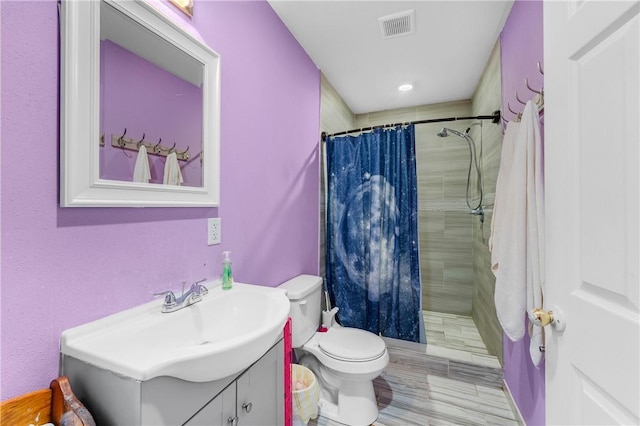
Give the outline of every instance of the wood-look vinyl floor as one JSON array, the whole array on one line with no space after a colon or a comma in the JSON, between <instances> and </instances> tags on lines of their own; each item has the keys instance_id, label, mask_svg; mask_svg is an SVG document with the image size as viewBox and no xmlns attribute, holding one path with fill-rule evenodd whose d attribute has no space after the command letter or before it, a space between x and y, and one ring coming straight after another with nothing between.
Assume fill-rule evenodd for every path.
<instances>
[{"instance_id":1,"label":"wood-look vinyl floor","mask_svg":"<svg viewBox=\"0 0 640 426\"><path fill-rule=\"evenodd\" d=\"M521 425L508 396L502 388L502 372L500 366L475 365L430 355L424 345L404 342L386 338L390 361L384 372L373 381L380 414L374 426L451 425ZM312 426L342 426L321 416L308 422ZM469 335L470 346L479 346L473 332L464 324L460 330L464 330L464 335ZM450 337L455 340L461 340L457 337ZM461 346L459 341L454 345Z\"/></svg>"},{"instance_id":2,"label":"wood-look vinyl floor","mask_svg":"<svg viewBox=\"0 0 640 426\"><path fill-rule=\"evenodd\" d=\"M423 316L427 340L430 345L452 349L460 350L479 355L488 355L488 351L482 339L472 318L467 316L429 311L423 311Z\"/></svg>"}]
</instances>

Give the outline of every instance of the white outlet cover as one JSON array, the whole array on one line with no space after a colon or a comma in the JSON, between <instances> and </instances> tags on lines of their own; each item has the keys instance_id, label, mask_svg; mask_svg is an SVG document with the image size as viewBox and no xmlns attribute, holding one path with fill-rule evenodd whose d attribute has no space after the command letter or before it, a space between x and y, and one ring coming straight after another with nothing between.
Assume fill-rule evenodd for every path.
<instances>
[{"instance_id":1,"label":"white outlet cover","mask_svg":"<svg viewBox=\"0 0 640 426\"><path fill-rule=\"evenodd\" d=\"M213 245L221 243L221 218L208 218L208 245Z\"/></svg>"}]
</instances>

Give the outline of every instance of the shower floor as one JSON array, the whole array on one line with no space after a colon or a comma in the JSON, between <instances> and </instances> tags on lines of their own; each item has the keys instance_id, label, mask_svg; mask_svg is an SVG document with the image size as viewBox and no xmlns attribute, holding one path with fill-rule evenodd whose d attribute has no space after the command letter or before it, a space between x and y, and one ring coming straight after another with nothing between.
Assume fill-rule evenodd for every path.
<instances>
[{"instance_id":1,"label":"shower floor","mask_svg":"<svg viewBox=\"0 0 640 426\"><path fill-rule=\"evenodd\" d=\"M489 354L476 327L475 323L471 317L459 315L429 311L423 311L423 316L427 340L427 354L444 358L467 362L495 368L501 368L498 358Z\"/></svg>"}]
</instances>

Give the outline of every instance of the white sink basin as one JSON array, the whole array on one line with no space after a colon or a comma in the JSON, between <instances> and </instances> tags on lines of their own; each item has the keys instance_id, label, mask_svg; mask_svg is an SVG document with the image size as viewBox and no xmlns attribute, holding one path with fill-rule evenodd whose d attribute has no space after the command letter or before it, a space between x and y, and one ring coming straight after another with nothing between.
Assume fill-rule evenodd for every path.
<instances>
[{"instance_id":1,"label":"white sink basin","mask_svg":"<svg viewBox=\"0 0 640 426\"><path fill-rule=\"evenodd\" d=\"M240 372L257 360L274 344L281 333L289 313L289 301L282 289L235 283L231 290L223 291L218 283L208 282L209 293L199 302L172 313L161 313L162 298L134 308L64 331L61 336L61 352L85 362L144 382L157 376L168 376L194 382L205 382L221 379Z\"/></svg>"}]
</instances>

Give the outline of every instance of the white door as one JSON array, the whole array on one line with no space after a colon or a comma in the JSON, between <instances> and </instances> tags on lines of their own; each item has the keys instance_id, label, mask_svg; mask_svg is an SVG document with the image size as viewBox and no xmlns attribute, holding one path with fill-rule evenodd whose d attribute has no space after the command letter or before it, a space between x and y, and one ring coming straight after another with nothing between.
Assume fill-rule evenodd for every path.
<instances>
[{"instance_id":1,"label":"white door","mask_svg":"<svg viewBox=\"0 0 640 426\"><path fill-rule=\"evenodd\" d=\"M563 334L547 327L546 378L546 415L548 424L575 425L640 424L640 358L639 209L640 45L640 4L636 1L544 1L545 97L545 169L547 244L547 271L545 309L559 307L565 314L566 329Z\"/></svg>"}]
</instances>

